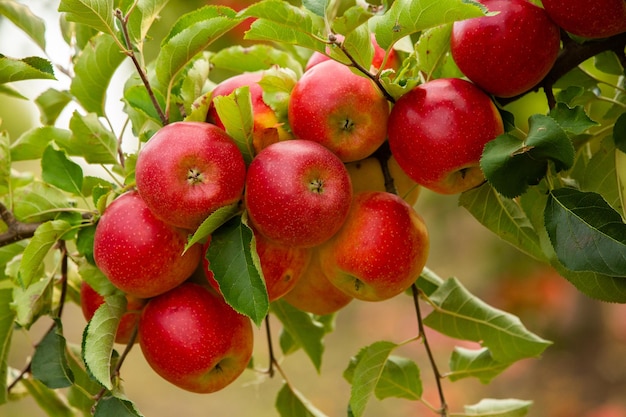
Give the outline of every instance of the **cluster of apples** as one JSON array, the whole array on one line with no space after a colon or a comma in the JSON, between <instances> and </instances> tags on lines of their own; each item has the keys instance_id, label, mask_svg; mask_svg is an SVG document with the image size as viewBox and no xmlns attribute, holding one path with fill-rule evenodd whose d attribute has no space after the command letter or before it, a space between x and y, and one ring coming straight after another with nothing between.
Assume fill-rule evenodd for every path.
<instances>
[{"instance_id":1,"label":"cluster of apples","mask_svg":"<svg viewBox=\"0 0 626 417\"><path fill-rule=\"evenodd\" d=\"M553 22L570 3L544 0L545 10L523 0L482 0L485 6L498 14L454 23L450 53L468 79L448 78L429 80L408 91L391 105L373 81L323 54L314 53L290 94L286 121L282 121L264 99L261 72L236 75L215 86L211 98L229 95L241 87L248 87L253 110L253 157L247 164L236 142L228 135L213 104L208 108L206 122L175 122L160 129L139 152L135 169L136 187L113 200L99 219L94 238L94 260L112 284L128 296L128 311L118 329L117 342L125 342L136 325L142 353L155 371L168 381L191 392L214 392L231 383L244 371L252 355L253 337L251 322L225 302L206 256L212 238L185 249L189 237L207 217L222 207L239 204L254 235L254 242L270 302L281 298L301 310L320 315L336 312L353 300L385 301L407 290L418 277L428 258L429 236L425 223L413 207L421 186L443 194L455 194L473 188L485 180L478 164L485 144L503 132L503 122L491 96L510 97L532 88L552 67L560 47L559 27ZM376 52L371 66L397 69L400 62L394 51L387 54L371 39ZM103 299L85 283L82 290L84 315L89 319ZM622 0L617 0L607 18L622 16L612 31L626 31L626 9ZM388 193L382 163L394 179L397 193ZM386 141L389 145L391 158L373 157ZM601 36L590 27L585 36ZM200 271L202 280L189 280Z\"/></svg>"}]
</instances>

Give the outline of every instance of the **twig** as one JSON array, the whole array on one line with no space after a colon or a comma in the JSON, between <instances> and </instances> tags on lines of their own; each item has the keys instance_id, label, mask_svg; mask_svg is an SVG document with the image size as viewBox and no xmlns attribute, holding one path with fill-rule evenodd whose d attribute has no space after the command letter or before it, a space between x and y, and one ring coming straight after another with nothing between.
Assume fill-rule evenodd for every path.
<instances>
[{"instance_id":1,"label":"twig","mask_svg":"<svg viewBox=\"0 0 626 417\"><path fill-rule=\"evenodd\" d=\"M273 377L275 373L274 371L274 367L277 363L274 354L270 324L269 313L265 318L266 335L267 339L269 358L269 362L267 372L270 377Z\"/></svg>"},{"instance_id":2,"label":"twig","mask_svg":"<svg viewBox=\"0 0 626 417\"><path fill-rule=\"evenodd\" d=\"M0 247L25 239L27 239L33 236L40 223L27 223L17 220L13 214L4 204L0 203L0 217L7 226L7 230L0 235Z\"/></svg>"}]
</instances>

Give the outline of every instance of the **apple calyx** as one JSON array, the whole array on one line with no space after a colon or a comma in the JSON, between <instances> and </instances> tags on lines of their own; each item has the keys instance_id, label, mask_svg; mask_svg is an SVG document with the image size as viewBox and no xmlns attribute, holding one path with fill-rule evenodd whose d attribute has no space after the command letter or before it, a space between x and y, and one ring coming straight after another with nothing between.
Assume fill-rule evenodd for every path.
<instances>
[{"instance_id":1,"label":"apple calyx","mask_svg":"<svg viewBox=\"0 0 626 417\"><path fill-rule=\"evenodd\" d=\"M188 171L187 179L189 184L192 185L204 183L204 176L201 170L200 170L196 168L190 168Z\"/></svg>"},{"instance_id":2,"label":"apple calyx","mask_svg":"<svg viewBox=\"0 0 626 417\"><path fill-rule=\"evenodd\" d=\"M324 192L324 181L321 179L314 179L309 182L309 190L314 193L319 194L323 194Z\"/></svg>"}]
</instances>

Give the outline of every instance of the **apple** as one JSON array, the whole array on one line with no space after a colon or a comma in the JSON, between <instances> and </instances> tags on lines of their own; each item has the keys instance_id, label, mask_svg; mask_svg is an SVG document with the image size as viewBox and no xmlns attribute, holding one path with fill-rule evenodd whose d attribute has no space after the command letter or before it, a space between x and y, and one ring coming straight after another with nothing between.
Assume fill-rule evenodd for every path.
<instances>
[{"instance_id":1,"label":"apple","mask_svg":"<svg viewBox=\"0 0 626 417\"><path fill-rule=\"evenodd\" d=\"M593 39L613 36L621 33L626 32L626 2L623 0L597 0L593 1L573 0L543 0L542 3L545 10L552 20L559 26L566 31L577 36Z\"/></svg>"},{"instance_id":2,"label":"apple","mask_svg":"<svg viewBox=\"0 0 626 417\"><path fill-rule=\"evenodd\" d=\"M153 370L167 381L187 391L198 393L211 393L222 389L234 381L246 368L251 357L253 348L253 333L250 319L236 312L214 291L195 283L188 282L150 300L144 309L139 322L139 343L144 357Z\"/></svg>"},{"instance_id":3,"label":"apple","mask_svg":"<svg viewBox=\"0 0 626 417\"><path fill-rule=\"evenodd\" d=\"M325 315L334 313L340 310L349 304L353 299L353 297L345 293L330 282L324 271L322 269L318 247L312 249L311 259L306 269L292 290L283 296L283 300L289 304L303 311L318 315Z\"/></svg>"},{"instance_id":4,"label":"apple","mask_svg":"<svg viewBox=\"0 0 626 417\"><path fill-rule=\"evenodd\" d=\"M253 230L255 245L254 247L257 253L270 302L280 299L294 287L307 267L311 256L311 252L310 248L297 247L283 245L273 241L268 240L265 236ZM215 279L208 260L206 254L210 244L210 236L204 246L205 255L202 261L204 272L210 285L218 292L221 292L219 285Z\"/></svg>"},{"instance_id":5,"label":"apple","mask_svg":"<svg viewBox=\"0 0 626 417\"><path fill-rule=\"evenodd\" d=\"M370 79L354 73L349 67L334 60L330 60L319 63L305 72L295 85L291 93L288 108L288 118L294 136L298 138L318 142L332 151L344 162L356 161L370 156L386 139L387 120L389 113L389 104L380 91Z\"/></svg>"},{"instance_id":6,"label":"apple","mask_svg":"<svg viewBox=\"0 0 626 417\"><path fill-rule=\"evenodd\" d=\"M479 165L484 145L491 140L503 133L503 123L497 108L489 97L472 83L459 78L443 78L430 81L415 87L397 100L390 113L388 136L390 148L399 165L411 179L430 190L444 194L456 194L472 188L484 182L484 176Z\"/></svg>"},{"instance_id":7,"label":"apple","mask_svg":"<svg viewBox=\"0 0 626 417\"><path fill-rule=\"evenodd\" d=\"M236 203L242 196L245 179L246 166L241 152L230 136L223 130L212 124L200 122L176 122L161 128L146 144L138 154L135 173L137 191L155 215L171 225L188 230L194 230L212 213L218 208Z\"/></svg>"},{"instance_id":8,"label":"apple","mask_svg":"<svg viewBox=\"0 0 626 417\"><path fill-rule=\"evenodd\" d=\"M371 41L374 48L374 54L371 66L373 71L378 71L383 64L383 60L385 59L386 51L380 47L376 40L375 34L371 34ZM307 71L318 63L333 59L329 56L331 47L329 46L326 51L326 55L316 50L309 58L305 66L305 71ZM391 69L396 70L400 67L401 61L397 53L394 49L391 49L388 57L382 69ZM341 39L342 35L336 35L337 38Z\"/></svg>"},{"instance_id":9,"label":"apple","mask_svg":"<svg viewBox=\"0 0 626 417\"><path fill-rule=\"evenodd\" d=\"M156 217L136 191L130 191L118 197L107 207L97 223L94 238L94 259L96 264L113 285L125 293L138 298L149 298L167 291L183 282L193 273L200 261L202 247L198 244L192 246L183 254L188 234L185 230L176 228Z\"/></svg>"},{"instance_id":10,"label":"apple","mask_svg":"<svg viewBox=\"0 0 626 417\"><path fill-rule=\"evenodd\" d=\"M256 153L260 152L263 148L272 143L282 140L290 139L291 135L278 120L274 110L264 101L262 88L259 83L263 76L263 72L252 72L248 73L244 73L233 76L219 83L212 91L212 98L229 95L238 88L246 86L249 87L253 113L253 146ZM207 113L207 121L216 125L224 129L225 127L218 114L212 101Z\"/></svg>"},{"instance_id":11,"label":"apple","mask_svg":"<svg viewBox=\"0 0 626 417\"><path fill-rule=\"evenodd\" d=\"M128 344L138 323L141 312L147 300L138 298L128 295L126 295L127 302L126 311L122 316L116 332L115 343ZM91 320L96 311L105 301L104 297L99 293L84 280L80 287L80 294L81 308L83 315L87 321Z\"/></svg>"},{"instance_id":12,"label":"apple","mask_svg":"<svg viewBox=\"0 0 626 417\"><path fill-rule=\"evenodd\" d=\"M319 248L322 268L329 281L347 294L357 299L368 301L381 301L394 297L409 288L419 276L427 261L429 250L429 235L424 221L411 206L395 194L385 192L367 191L354 195L349 215L339 232Z\"/></svg>"},{"instance_id":13,"label":"apple","mask_svg":"<svg viewBox=\"0 0 626 417\"><path fill-rule=\"evenodd\" d=\"M352 196L351 182L346 168L339 158L328 149L316 142L295 139L271 144L256 156L249 165L246 180L244 200L251 226L259 233L271 240L284 245L300 247L309 247L321 244L337 232L347 216Z\"/></svg>"},{"instance_id":14,"label":"apple","mask_svg":"<svg viewBox=\"0 0 626 417\"><path fill-rule=\"evenodd\" d=\"M499 12L496 14L454 22L450 44L452 57L464 75L486 91L498 97L512 97L532 89L547 75L556 60L560 47L560 29L548 16L545 10L525 0L478 0L491 12Z\"/></svg>"}]
</instances>

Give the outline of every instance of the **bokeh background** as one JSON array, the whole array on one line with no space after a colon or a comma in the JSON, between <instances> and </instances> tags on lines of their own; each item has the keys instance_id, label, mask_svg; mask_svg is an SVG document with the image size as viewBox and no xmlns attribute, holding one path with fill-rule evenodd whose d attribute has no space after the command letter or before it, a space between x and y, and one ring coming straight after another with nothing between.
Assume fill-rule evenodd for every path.
<instances>
[{"instance_id":1,"label":"bokeh background","mask_svg":"<svg viewBox=\"0 0 626 417\"><path fill-rule=\"evenodd\" d=\"M540 359L521 360L486 386L475 380L442 381L450 411L462 411L463 404L473 404L484 398L516 398L534 400L530 415L538 417L626 417L626 306L600 303L583 296L550 268L535 262L486 230L462 208L458 207L456 196L442 196L424 190L415 206L427 223L431 238L431 251L428 266L442 277L456 276L471 291L492 305L519 316L529 330L554 342ZM309 359L301 351L281 359L281 365L294 386L329 417L345 416L351 386L341 377L351 358L362 347L380 340L400 342L415 336L417 327L412 298L403 295L380 303L353 302L337 315L335 331L326 337L321 373L317 373ZM165 382L150 369L136 346L121 371L126 392L146 417L202 417L206 416L277 417L273 402L282 383L280 376L272 378L261 372L248 370L235 383L218 393L202 395L185 392ZM38 122L38 110L29 102L0 95L0 128L7 131L13 140ZM63 63L69 54L58 33L57 1L38 0L26 2L36 14L48 19L48 52L51 60ZM382 401L372 400L367 407L365 416L403 416L435 415L422 404L398 399L387 399ZM49 322L43 319L29 331L19 330L14 335L9 360L10 367L21 369ZM0 53L15 57L42 54L7 21L0 18ZM395 353L415 360L420 366L426 399L436 406L439 398L423 346L418 342L403 347ZM196 0L179 1L171 0L154 32L155 39L164 34L178 16L202 3ZM64 330L69 343L79 344L86 323L78 306L70 304L64 312ZM26 397L0 407L0 415L7 417L39 417L45 415L30 397ZM428 336L440 369L445 372L452 348L459 342L428 330ZM544 106L542 95L530 95L508 107L521 121ZM107 109L113 117L120 112L119 94L125 77L133 69L123 64L113 81ZM260 328L255 335L255 363L258 368L267 368L268 349L265 328ZM52 84L35 81L12 86L31 99ZM236 31L213 46L236 42L242 34ZM245 7L247 0L223 0L222 4L237 8ZM278 349L279 322L271 320L274 345ZM38 166L34 163L21 163L17 168L37 172ZM59 74L58 88L69 81ZM149 48L159 46L155 40Z\"/></svg>"}]
</instances>

